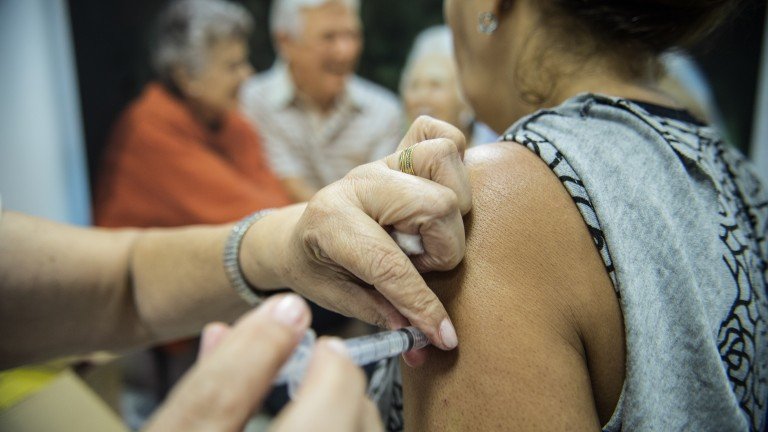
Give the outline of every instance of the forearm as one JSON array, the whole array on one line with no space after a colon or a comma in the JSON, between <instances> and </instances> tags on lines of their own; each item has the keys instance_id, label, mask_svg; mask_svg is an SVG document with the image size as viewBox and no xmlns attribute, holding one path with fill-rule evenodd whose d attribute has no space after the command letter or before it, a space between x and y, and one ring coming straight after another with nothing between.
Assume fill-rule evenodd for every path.
<instances>
[{"instance_id":1,"label":"forearm","mask_svg":"<svg viewBox=\"0 0 768 432\"><path fill-rule=\"evenodd\" d=\"M134 299L129 289L128 254L137 235L135 231L108 232L103 230L89 230L72 227L6 211L0 224L0 288L2 292L0 304L0 368L62 355L81 353L100 348L112 348L119 341L138 343L149 339L149 332L141 324L135 309Z\"/></svg>"},{"instance_id":2,"label":"forearm","mask_svg":"<svg viewBox=\"0 0 768 432\"><path fill-rule=\"evenodd\" d=\"M249 307L232 289L224 274L222 263L223 246L231 227L196 227L142 231L128 230L111 231L76 228L18 214L6 213L0 224L0 289L2 293L0 304L0 368L65 355L86 353L95 350L119 350L196 333L208 321L232 321ZM261 265L256 271L249 268L256 262L250 259L246 267L250 281L264 279L272 285L279 285L278 275ZM253 250L274 243L268 230L263 238L249 236L242 249Z\"/></svg>"},{"instance_id":3,"label":"forearm","mask_svg":"<svg viewBox=\"0 0 768 432\"><path fill-rule=\"evenodd\" d=\"M132 279L132 294L135 300L135 310L141 327L148 331L150 341L170 339L199 332L204 324L211 321L231 321L243 314L249 307L235 291L226 277L222 261L224 246L232 225L149 230L138 235L130 255L129 273ZM255 223L246 233L240 246L240 264L246 280L253 286L264 292L286 287L286 274L290 271L285 264L289 261L287 249L290 241L291 229L300 217L306 205L300 204L278 210Z\"/></svg>"},{"instance_id":4,"label":"forearm","mask_svg":"<svg viewBox=\"0 0 768 432\"><path fill-rule=\"evenodd\" d=\"M168 340L198 333L204 324L211 321L232 321L248 309L248 305L232 288L224 273L222 258L225 242L231 226L196 226L183 228L150 230L143 232L137 237L129 258L129 272L132 282L128 290L133 301L139 323L149 334L149 341Z\"/></svg>"}]
</instances>

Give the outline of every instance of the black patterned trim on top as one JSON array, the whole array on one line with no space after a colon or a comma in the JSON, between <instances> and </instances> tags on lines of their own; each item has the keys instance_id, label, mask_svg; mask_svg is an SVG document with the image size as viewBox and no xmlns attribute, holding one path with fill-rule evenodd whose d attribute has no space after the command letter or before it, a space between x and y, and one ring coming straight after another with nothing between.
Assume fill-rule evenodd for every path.
<instances>
[{"instance_id":1,"label":"black patterned trim on top","mask_svg":"<svg viewBox=\"0 0 768 432\"><path fill-rule=\"evenodd\" d=\"M578 208L584 220L604 263L607 272L612 282L615 292L620 296L619 288L613 261L594 207L585 187L576 171L572 168L563 154L559 152L555 146L535 132L525 129L521 129L516 132L503 135L501 140L511 142L516 142L525 146L543 160L556 175L571 196Z\"/></svg>"}]
</instances>

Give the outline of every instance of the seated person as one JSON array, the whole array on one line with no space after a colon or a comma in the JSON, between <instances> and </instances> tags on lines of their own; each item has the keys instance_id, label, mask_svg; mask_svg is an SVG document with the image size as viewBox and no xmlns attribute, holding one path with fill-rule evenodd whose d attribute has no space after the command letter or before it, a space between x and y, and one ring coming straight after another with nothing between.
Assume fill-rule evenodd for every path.
<instances>
[{"instance_id":1,"label":"seated person","mask_svg":"<svg viewBox=\"0 0 768 432\"><path fill-rule=\"evenodd\" d=\"M766 282L768 195L746 159L723 141L716 131L676 106L655 88L658 55L668 48L694 42L714 28L738 2L726 0L709 2L669 1L632 2L563 0L498 0L486 2L447 0L444 11L453 31L462 86L479 119L503 134L503 142L474 148L465 156L473 186L474 209L468 222L467 257L454 274L433 276L431 285L452 315L460 341L457 352L441 353L434 349L421 369L403 368L402 394L394 383L388 428L414 430L585 430L699 431L764 430L768 397L768 294Z\"/></svg>"},{"instance_id":2,"label":"seated person","mask_svg":"<svg viewBox=\"0 0 768 432\"><path fill-rule=\"evenodd\" d=\"M400 81L400 92L409 125L420 115L428 115L450 123L460 129L465 136L469 146L496 141L499 136L485 125L475 121L474 113L462 95L453 52L452 34L447 26L434 26L423 31L417 36L406 62Z\"/></svg>"},{"instance_id":3,"label":"seated person","mask_svg":"<svg viewBox=\"0 0 768 432\"><path fill-rule=\"evenodd\" d=\"M171 4L159 21L158 38L154 47L153 59L157 80L147 84L142 94L123 113L115 126L107 147L94 199L94 218L97 225L111 227L157 227L234 221L256 210L287 205L291 200L269 167L262 153L259 137L249 123L237 113L239 86L253 72L248 60L247 38L253 26L251 19L244 7L220 0L180 0Z\"/></svg>"},{"instance_id":4,"label":"seated person","mask_svg":"<svg viewBox=\"0 0 768 432\"><path fill-rule=\"evenodd\" d=\"M295 201L306 201L321 188L342 177L354 167L379 158L395 150L402 132L400 111L396 97L384 89L353 74L362 48L361 25L359 15L359 0L277 0L272 3L271 31L279 59L270 70L251 79L244 86L241 97L243 110L254 125L258 126L264 136L264 144L272 166Z\"/></svg>"},{"instance_id":5,"label":"seated person","mask_svg":"<svg viewBox=\"0 0 768 432\"><path fill-rule=\"evenodd\" d=\"M237 111L239 86L253 73L248 58L247 38L253 26L251 17L243 7L223 0L180 0L171 3L159 19L153 59L157 80L147 84L142 94L129 106L116 123L107 147L94 198L94 220L96 225L107 227L169 227L196 224L214 224L235 221L257 210L284 206L292 202L263 156L259 137L251 125ZM174 382L194 360L196 344L180 342L156 349L150 354L137 354L123 361L127 380L135 383L139 392L150 398L149 406L160 402ZM136 408L138 420L132 426L139 428L144 417L150 413L139 403ZM154 377L144 377L152 368Z\"/></svg>"}]
</instances>

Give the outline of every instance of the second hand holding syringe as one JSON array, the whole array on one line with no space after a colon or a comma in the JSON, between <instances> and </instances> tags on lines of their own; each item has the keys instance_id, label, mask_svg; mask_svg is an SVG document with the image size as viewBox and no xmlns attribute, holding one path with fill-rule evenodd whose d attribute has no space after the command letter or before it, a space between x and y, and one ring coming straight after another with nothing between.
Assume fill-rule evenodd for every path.
<instances>
[{"instance_id":1,"label":"second hand holding syringe","mask_svg":"<svg viewBox=\"0 0 768 432\"><path fill-rule=\"evenodd\" d=\"M361 366L369 364L413 350L422 348L428 345L429 341L426 335L415 327L408 327L398 330L381 332L376 334L344 340L349 356L355 364ZM305 375L308 368L316 338L315 332L309 329L299 344L288 361L281 369L274 383L275 385L288 384L288 391L291 398L295 394Z\"/></svg>"}]
</instances>

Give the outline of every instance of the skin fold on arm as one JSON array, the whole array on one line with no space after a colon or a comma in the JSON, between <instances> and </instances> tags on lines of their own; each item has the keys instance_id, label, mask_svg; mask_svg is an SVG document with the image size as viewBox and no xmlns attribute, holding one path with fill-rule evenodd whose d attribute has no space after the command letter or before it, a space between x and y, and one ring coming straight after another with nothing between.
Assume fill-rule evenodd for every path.
<instances>
[{"instance_id":1,"label":"skin fold on arm","mask_svg":"<svg viewBox=\"0 0 768 432\"><path fill-rule=\"evenodd\" d=\"M467 251L464 262L454 271L430 276L427 280L453 318L461 344L454 352L431 352L428 363L417 369L403 367L404 416L407 431L441 430L597 430L610 419L620 395L624 377L624 331L619 301L592 239L573 201L554 174L532 152L517 144L501 143L481 147L468 152L466 160L473 189L474 206L467 223Z\"/></svg>"}]
</instances>

